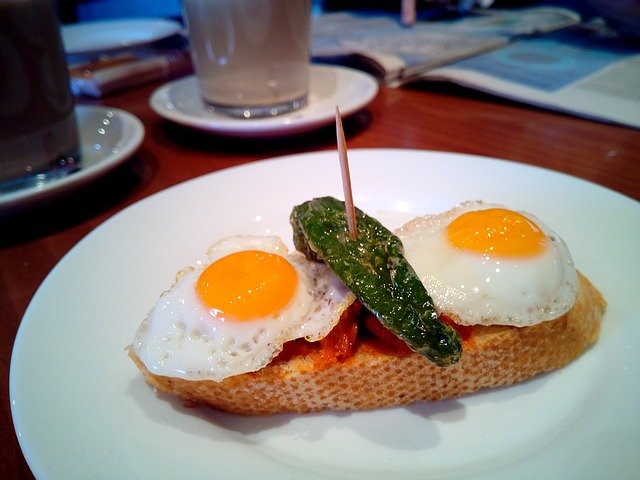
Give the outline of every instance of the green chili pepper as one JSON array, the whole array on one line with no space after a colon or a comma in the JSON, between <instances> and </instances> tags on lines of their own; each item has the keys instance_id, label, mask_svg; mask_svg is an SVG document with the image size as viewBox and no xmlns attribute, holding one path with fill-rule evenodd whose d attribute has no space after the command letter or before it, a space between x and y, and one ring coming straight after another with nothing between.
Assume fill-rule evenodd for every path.
<instances>
[{"instance_id":1,"label":"green chili pepper","mask_svg":"<svg viewBox=\"0 0 640 480\"><path fill-rule=\"evenodd\" d=\"M401 240L373 218L356 209L357 238L352 238L348 231L344 203L332 197L321 197L293 207L290 218L295 246L311 260L324 261L371 312L390 330L403 340L414 351L424 356L438 366L446 366L456 363L460 358L462 349L460 336L454 329L440 321L432 299L404 255Z\"/></svg>"}]
</instances>

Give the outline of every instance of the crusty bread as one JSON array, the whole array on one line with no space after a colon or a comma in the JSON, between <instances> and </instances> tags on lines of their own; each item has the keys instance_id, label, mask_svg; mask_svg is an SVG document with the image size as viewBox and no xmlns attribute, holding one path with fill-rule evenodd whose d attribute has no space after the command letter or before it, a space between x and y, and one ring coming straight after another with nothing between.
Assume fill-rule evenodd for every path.
<instances>
[{"instance_id":1,"label":"crusty bread","mask_svg":"<svg viewBox=\"0 0 640 480\"><path fill-rule=\"evenodd\" d=\"M464 343L462 359L459 363L445 368L436 366L417 354L402 354L385 353L371 343L361 342L354 355L342 363L336 362L319 371L308 356L298 356L282 362L276 362L256 372L238 375L219 382L209 381L193 381L154 375L149 371L130 348L129 354L143 373L148 383L160 390L184 399L189 404L204 404L220 410L247 415L264 415L282 412L297 412L302 413L325 410L362 410L406 404L418 401L433 401L458 397L485 388L511 385L547 371L562 367L578 356L597 339L606 303L599 291L580 273L577 300L572 309L560 318L530 327L482 326L474 327L472 337Z\"/></svg>"}]
</instances>

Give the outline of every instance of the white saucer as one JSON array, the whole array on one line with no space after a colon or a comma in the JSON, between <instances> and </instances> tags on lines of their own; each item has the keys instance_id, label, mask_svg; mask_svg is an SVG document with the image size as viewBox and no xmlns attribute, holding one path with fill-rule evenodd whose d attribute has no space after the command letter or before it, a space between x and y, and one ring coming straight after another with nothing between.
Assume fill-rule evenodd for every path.
<instances>
[{"instance_id":1,"label":"white saucer","mask_svg":"<svg viewBox=\"0 0 640 480\"><path fill-rule=\"evenodd\" d=\"M0 194L0 214L12 212L36 202L51 198L69 190L85 184L106 173L127 159L140 145L144 136L144 127L140 120L128 112L115 108L92 106L76 106L76 115L80 139L81 161L78 169L66 176L56 178L36 184L32 184L22 189Z\"/></svg>"},{"instance_id":2,"label":"white saucer","mask_svg":"<svg viewBox=\"0 0 640 480\"><path fill-rule=\"evenodd\" d=\"M333 123L335 116L335 106L339 107L343 118L364 107L374 98L378 91L378 83L374 77L359 71L343 67L312 65L311 72L309 102L305 108L275 117L252 119L240 119L227 116L208 109L199 96L197 82L194 75L166 84L155 91L150 98L150 105L154 111L165 118L186 126L227 136L242 137L271 137L304 132Z\"/></svg>"},{"instance_id":3,"label":"white saucer","mask_svg":"<svg viewBox=\"0 0 640 480\"><path fill-rule=\"evenodd\" d=\"M143 46L179 33L182 29L181 25L177 22L165 19L125 19L121 20L94 21L61 26L61 31L65 52L70 55L111 52L115 50Z\"/></svg>"}]
</instances>

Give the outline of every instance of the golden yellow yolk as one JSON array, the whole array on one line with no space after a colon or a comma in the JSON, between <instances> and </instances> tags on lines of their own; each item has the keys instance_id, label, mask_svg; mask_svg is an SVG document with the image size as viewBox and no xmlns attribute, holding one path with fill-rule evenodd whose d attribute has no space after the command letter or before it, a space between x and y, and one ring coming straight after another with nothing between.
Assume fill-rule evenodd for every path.
<instances>
[{"instance_id":1,"label":"golden yellow yolk","mask_svg":"<svg viewBox=\"0 0 640 480\"><path fill-rule=\"evenodd\" d=\"M548 238L537 225L519 213L510 210L499 208L488 209L466 212L451 222L447 228L448 241L455 247L484 254L513 257L518 256L532 256L540 253L545 250Z\"/></svg>"},{"instance_id":2,"label":"golden yellow yolk","mask_svg":"<svg viewBox=\"0 0 640 480\"><path fill-rule=\"evenodd\" d=\"M278 255L256 250L248 250L233 253L214 262L203 271L197 282L196 287L199 297L208 307L218 311L224 319L246 320L276 314L289 303L295 292L297 281L297 274L292 265L283 257Z\"/></svg>"}]
</instances>

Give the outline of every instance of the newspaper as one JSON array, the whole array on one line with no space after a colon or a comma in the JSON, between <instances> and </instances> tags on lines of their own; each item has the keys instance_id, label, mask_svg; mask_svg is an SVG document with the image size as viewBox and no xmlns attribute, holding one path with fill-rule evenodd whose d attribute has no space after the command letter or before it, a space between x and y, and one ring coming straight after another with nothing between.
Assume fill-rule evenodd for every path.
<instances>
[{"instance_id":1,"label":"newspaper","mask_svg":"<svg viewBox=\"0 0 640 480\"><path fill-rule=\"evenodd\" d=\"M312 38L312 53L315 60L349 63L368 69L386 83L391 84L413 76L422 72L501 47L522 36L531 36L555 30L579 23L580 17L570 10L553 7L536 7L526 9L504 10L493 9L476 11L460 18L416 23L410 27L402 26L397 17L381 15L364 15L344 12L324 14L314 18Z\"/></svg>"},{"instance_id":2,"label":"newspaper","mask_svg":"<svg viewBox=\"0 0 640 480\"><path fill-rule=\"evenodd\" d=\"M489 10L459 19L434 22L419 22L409 28L402 26L395 18L387 16L361 16L349 13L326 14L314 19L312 47L315 60L351 65L369 71L389 86L403 86L419 82L444 81L518 101L587 118L640 129L640 48L626 43L601 22L581 24L579 16L570 10L552 7L535 7L525 9Z\"/></svg>"},{"instance_id":3,"label":"newspaper","mask_svg":"<svg viewBox=\"0 0 640 480\"><path fill-rule=\"evenodd\" d=\"M502 97L591 119L640 128L640 49L632 47L617 36L607 34L607 29L591 25L585 25L539 38L517 41L498 50L425 72L412 79L412 81L447 81Z\"/></svg>"}]
</instances>

